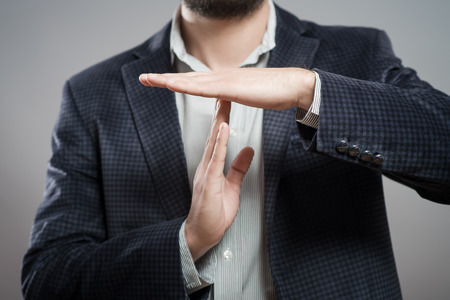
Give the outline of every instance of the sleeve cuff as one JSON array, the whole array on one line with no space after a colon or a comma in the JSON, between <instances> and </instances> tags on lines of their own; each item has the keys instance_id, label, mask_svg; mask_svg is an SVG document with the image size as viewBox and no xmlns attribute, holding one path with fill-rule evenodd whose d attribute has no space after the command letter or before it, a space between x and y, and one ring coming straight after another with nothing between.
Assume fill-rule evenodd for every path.
<instances>
[{"instance_id":1,"label":"sleeve cuff","mask_svg":"<svg viewBox=\"0 0 450 300\"><path fill-rule=\"evenodd\" d=\"M316 79L313 102L310 107L307 111L301 108L297 108L296 117L296 121L313 128L318 128L319 116L320 105L321 99L321 81L318 73L314 71Z\"/></svg>"},{"instance_id":2,"label":"sleeve cuff","mask_svg":"<svg viewBox=\"0 0 450 300\"><path fill-rule=\"evenodd\" d=\"M217 262L215 248L213 248L195 262L194 261L187 245L185 234L185 222L184 220L179 232L179 241L182 270L186 289L189 295L190 294L212 284L214 281L215 270Z\"/></svg>"}]
</instances>

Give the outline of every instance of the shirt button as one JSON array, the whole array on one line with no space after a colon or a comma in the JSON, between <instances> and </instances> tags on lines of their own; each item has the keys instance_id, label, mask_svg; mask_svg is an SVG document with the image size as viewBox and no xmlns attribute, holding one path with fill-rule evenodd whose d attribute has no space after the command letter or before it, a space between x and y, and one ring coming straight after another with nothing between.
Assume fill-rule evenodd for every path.
<instances>
[{"instance_id":1,"label":"shirt button","mask_svg":"<svg viewBox=\"0 0 450 300\"><path fill-rule=\"evenodd\" d=\"M232 251L230 249L226 249L223 253L223 256L225 260L230 261L232 259L233 255Z\"/></svg>"},{"instance_id":2,"label":"shirt button","mask_svg":"<svg viewBox=\"0 0 450 300\"><path fill-rule=\"evenodd\" d=\"M233 137L237 136L237 132L234 128L230 128L230 136Z\"/></svg>"}]
</instances>

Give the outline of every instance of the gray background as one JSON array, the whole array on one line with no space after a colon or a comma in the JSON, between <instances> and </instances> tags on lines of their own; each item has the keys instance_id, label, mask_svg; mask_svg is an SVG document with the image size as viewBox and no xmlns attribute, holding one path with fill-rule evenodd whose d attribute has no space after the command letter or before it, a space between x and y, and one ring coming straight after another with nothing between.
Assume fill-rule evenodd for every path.
<instances>
[{"instance_id":1,"label":"gray background","mask_svg":"<svg viewBox=\"0 0 450 300\"><path fill-rule=\"evenodd\" d=\"M171 16L179 0L159 1L153 0L127 1L105 0L81 0L75 1L53 0L28 1L16 0L0 0L0 239L0 299L21 299L19 274L22 257L27 247L30 229L36 209L42 198L46 164L50 154L50 134L59 109L61 90L64 82L68 77L97 62L140 43L166 23ZM411 0L344 0L300 1L278 0L279 5L293 12L301 18L324 24L357 25L376 27L386 30L391 38L396 54L403 59L405 65L415 68L423 78L444 92L450 93L449 79L450 59L449 20L450 2L446 0L415 1ZM385 191L393 242L404 299L450 299L450 207L429 202L420 198L415 192L389 180L385 180ZM421 137L417 136L417 142L421 143Z\"/></svg>"}]
</instances>

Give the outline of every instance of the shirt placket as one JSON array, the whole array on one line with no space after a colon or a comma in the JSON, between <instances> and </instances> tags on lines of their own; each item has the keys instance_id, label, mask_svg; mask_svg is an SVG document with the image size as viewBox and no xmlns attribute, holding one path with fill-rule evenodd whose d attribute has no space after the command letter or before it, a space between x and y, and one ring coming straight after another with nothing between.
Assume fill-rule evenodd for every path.
<instances>
[{"instance_id":1,"label":"shirt placket","mask_svg":"<svg viewBox=\"0 0 450 300\"><path fill-rule=\"evenodd\" d=\"M242 219L242 215L239 211L232 225L223 237L218 246L217 256L216 282L222 282L214 286L214 294L219 297L226 297L223 299L242 299L242 290L243 274L241 266L242 264L242 232L241 227ZM225 165L225 171L228 171L233 160L239 152L242 144L245 137L240 133L242 114L243 108L233 103L230 115L230 137L228 143L227 155Z\"/></svg>"}]
</instances>

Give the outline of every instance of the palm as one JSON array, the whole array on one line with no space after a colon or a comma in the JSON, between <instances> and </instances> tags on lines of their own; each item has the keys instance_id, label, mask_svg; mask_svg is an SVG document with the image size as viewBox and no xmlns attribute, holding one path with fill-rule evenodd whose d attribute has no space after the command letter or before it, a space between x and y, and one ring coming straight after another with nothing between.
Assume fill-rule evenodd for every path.
<instances>
[{"instance_id":1,"label":"palm","mask_svg":"<svg viewBox=\"0 0 450 300\"><path fill-rule=\"evenodd\" d=\"M212 98L217 98L228 101L236 102L249 106L258 107L266 109L287 109L293 107L299 107L304 109L308 109L312 102L314 93L315 79L315 73L306 69L296 68L238 68L223 71L211 72L174 73L160 74L145 74L141 75L140 80L144 85L166 88L177 92Z\"/></svg>"}]
</instances>

